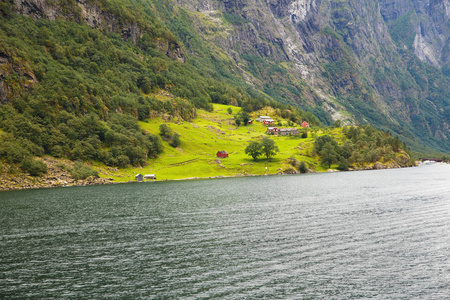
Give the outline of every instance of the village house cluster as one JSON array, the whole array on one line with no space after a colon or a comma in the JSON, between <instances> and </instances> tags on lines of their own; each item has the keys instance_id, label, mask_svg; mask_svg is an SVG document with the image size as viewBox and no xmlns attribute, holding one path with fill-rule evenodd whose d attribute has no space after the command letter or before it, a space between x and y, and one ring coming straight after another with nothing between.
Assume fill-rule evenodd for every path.
<instances>
[{"instance_id":1,"label":"village house cluster","mask_svg":"<svg viewBox=\"0 0 450 300\"><path fill-rule=\"evenodd\" d=\"M269 126L268 128L267 126L266 134L270 134L283 136L292 135L297 135L300 133L297 128L280 128L273 126ZM256 121L260 122L264 125L270 125L275 124L275 121L268 116L261 116L256 119ZM301 127L305 128L310 126L309 125L305 120L301 125Z\"/></svg>"}]
</instances>

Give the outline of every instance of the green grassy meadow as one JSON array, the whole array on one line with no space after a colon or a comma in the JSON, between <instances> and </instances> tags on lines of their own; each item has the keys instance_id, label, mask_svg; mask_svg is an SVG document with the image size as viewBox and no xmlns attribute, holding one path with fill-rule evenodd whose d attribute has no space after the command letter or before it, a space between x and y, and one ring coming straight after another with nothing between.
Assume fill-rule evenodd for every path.
<instances>
[{"instance_id":1,"label":"green grassy meadow","mask_svg":"<svg viewBox=\"0 0 450 300\"><path fill-rule=\"evenodd\" d=\"M214 104L214 112L209 112L202 110L197 110L197 118L189 122L178 120L166 123L161 117L152 119L147 122L139 122L140 126L145 130L153 134L159 134L159 126L164 123L181 136L181 145L176 148L171 147L168 142L163 140L164 151L155 159L149 159L147 165L143 167L132 167L122 168L117 172L102 172L103 167L97 166L101 174L111 177L118 182L135 180L135 174L156 174L158 180L168 180L236 176L275 174L293 168L287 163L287 159L293 156L299 161L303 160L311 167L317 171L326 171L320 165L317 160L309 156L315 139L311 133L315 129L309 129L308 138L303 139L299 136L271 136L281 151L268 162L262 155L255 161L243 151L251 140L258 140L265 135L266 127L258 122L244 126L236 127L233 116L240 111L238 107ZM218 159L216 153L223 150L229 152L229 157ZM269 111L254 112L252 116L255 120L260 114L265 115ZM231 115L226 111L230 107L234 111ZM340 131L332 132L328 134L338 135ZM285 125L288 121L280 119ZM323 134L319 130L316 134Z\"/></svg>"}]
</instances>

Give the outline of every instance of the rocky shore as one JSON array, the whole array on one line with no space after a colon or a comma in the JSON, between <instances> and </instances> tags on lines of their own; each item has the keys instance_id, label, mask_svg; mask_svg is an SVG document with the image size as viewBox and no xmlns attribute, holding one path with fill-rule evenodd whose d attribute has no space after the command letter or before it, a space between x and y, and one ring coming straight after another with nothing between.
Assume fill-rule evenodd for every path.
<instances>
[{"instance_id":1,"label":"rocky shore","mask_svg":"<svg viewBox=\"0 0 450 300\"><path fill-rule=\"evenodd\" d=\"M50 157L45 157L41 159L47 164L48 168L47 174L38 177L34 177L22 172L18 166L0 162L0 191L25 189L46 188L57 187L74 186L97 185L114 183L112 178L99 178L91 176L83 180L74 180L71 176L70 172L63 166L73 166L73 161L57 159Z\"/></svg>"},{"instance_id":2,"label":"rocky shore","mask_svg":"<svg viewBox=\"0 0 450 300\"><path fill-rule=\"evenodd\" d=\"M43 157L42 160L47 164L48 168L47 174L38 177L34 177L22 172L18 166L0 162L0 191L13 190L57 187L76 186L99 185L118 183L110 177L89 177L84 180L73 180L67 167L73 167L73 161L61 159L56 159L52 157ZM349 171L387 169L409 167L414 166L409 164L401 165L393 161L385 163L377 162L373 164L366 165L349 169ZM233 176L194 177L180 178L176 180L193 180L232 177L259 176L250 174L237 174ZM295 167L284 168L278 168L277 173L271 175L279 175L298 174L300 173ZM102 172L102 176L112 176L112 173L118 173L119 169L109 168L108 172ZM306 173L315 173L313 169L308 169ZM327 172L334 172L339 170L328 169ZM137 182L133 180L131 182Z\"/></svg>"}]
</instances>

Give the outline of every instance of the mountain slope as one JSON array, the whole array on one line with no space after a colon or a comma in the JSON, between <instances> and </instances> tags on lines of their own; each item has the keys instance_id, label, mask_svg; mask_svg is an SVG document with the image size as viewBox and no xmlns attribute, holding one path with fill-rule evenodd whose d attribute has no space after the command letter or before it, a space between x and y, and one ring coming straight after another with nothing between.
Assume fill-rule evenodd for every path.
<instances>
[{"instance_id":1,"label":"mountain slope","mask_svg":"<svg viewBox=\"0 0 450 300\"><path fill-rule=\"evenodd\" d=\"M433 1L316 1L312 0L280 1L194 1L177 1L180 5L189 11L192 18L197 20L197 30L209 43L219 47L243 69L243 74L249 81L280 101L297 104L304 107L322 105L334 118L353 122L372 123L381 128L392 130L407 137L409 142L417 145L418 138L428 146L447 151L450 146L449 141L448 110L449 78L445 76L448 51L448 21L449 11L446 4ZM206 30L208 22L222 23L220 34Z\"/></svg>"},{"instance_id":2,"label":"mountain slope","mask_svg":"<svg viewBox=\"0 0 450 300\"><path fill-rule=\"evenodd\" d=\"M250 110L267 105L267 101L273 100L314 112L327 125L338 119L348 123L368 123L403 136L415 150L428 151L430 147L440 151L449 151L450 86L448 60L448 6L445 1L394 0L253 0L249 1L233 0L125 0L77 1L16 0L2 3L2 15L16 19L15 12L31 17L40 29L31 40L38 43L60 63L71 68L99 75L120 89L105 96L109 99L116 93L129 100L116 100L117 106L106 104L103 112L127 112L138 118L139 94L162 87L198 107L208 108L211 102L240 105ZM89 64L75 64L80 52L70 52L70 44L46 39L45 27L52 27L57 35L59 25L49 25L54 23L77 27L86 24L111 39L115 47L122 38L133 54L115 53L117 66L127 64L140 71L137 79L130 72L125 84L112 80L108 69L116 71L116 65L106 65L93 53L83 53ZM3 104L29 92L37 96L42 82L37 64L14 49L3 45L0 57L7 80L0 81L0 100ZM103 105L105 93L97 101L89 99L84 105L98 111ZM88 87L86 98L95 98ZM19 62L20 71L14 71L13 64ZM150 116L147 109L140 109L146 118ZM13 30L9 28L5 35L11 37ZM95 45L98 41L94 38L90 41ZM87 113L88 108L77 113Z\"/></svg>"}]
</instances>

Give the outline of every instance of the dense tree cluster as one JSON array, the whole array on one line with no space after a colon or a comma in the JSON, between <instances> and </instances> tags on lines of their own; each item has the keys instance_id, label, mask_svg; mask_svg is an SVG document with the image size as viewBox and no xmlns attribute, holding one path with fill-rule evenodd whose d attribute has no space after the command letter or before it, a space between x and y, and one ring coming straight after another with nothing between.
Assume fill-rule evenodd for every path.
<instances>
[{"instance_id":1,"label":"dense tree cluster","mask_svg":"<svg viewBox=\"0 0 450 300\"><path fill-rule=\"evenodd\" d=\"M49 155L77 160L97 160L113 166L142 165L148 158L157 156L162 150L160 137L148 134L139 129L137 120L145 120L163 114L187 120L195 118L197 108L212 110L212 103L234 104L242 107L246 113L270 105L282 111L294 110L269 99L227 71L230 67L204 53L183 63L169 58L158 46L158 40L169 44L177 40L169 29L157 22L151 11L131 10L128 2L104 0L99 5L104 9L117 15L124 20L134 20L144 29L144 33L137 43L124 41L120 35L94 29L83 23L61 20L51 21L42 19L36 20L14 14L6 4L1 6L0 31L0 53L11 67L3 81L8 92L8 99L0 104L0 128L3 132L0 137L0 157L5 157L9 162L20 163L25 157ZM170 100L161 100L153 95L162 91ZM69 1L60 1L64 9L71 9L73 3ZM174 135L171 145L175 147L180 143L179 135ZM186 16L180 16L180 21L187 22ZM166 4L157 2L161 5L161 14ZM296 111L296 115L309 113Z\"/></svg>"},{"instance_id":2,"label":"dense tree cluster","mask_svg":"<svg viewBox=\"0 0 450 300\"><path fill-rule=\"evenodd\" d=\"M368 124L363 126L351 126L343 128L343 132L345 137L343 142L340 146L337 141L329 135L324 135L317 138L314 143L313 152L321 157L321 163L326 167L330 168L332 164L338 164L338 169L343 170L348 170L350 166L361 166L368 163L383 162L394 162L400 165L409 165L411 157L408 149L404 143L400 141L398 137L394 137L388 132L380 131Z\"/></svg>"}]
</instances>

